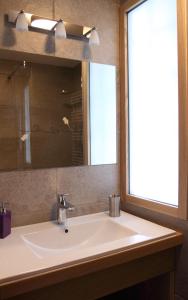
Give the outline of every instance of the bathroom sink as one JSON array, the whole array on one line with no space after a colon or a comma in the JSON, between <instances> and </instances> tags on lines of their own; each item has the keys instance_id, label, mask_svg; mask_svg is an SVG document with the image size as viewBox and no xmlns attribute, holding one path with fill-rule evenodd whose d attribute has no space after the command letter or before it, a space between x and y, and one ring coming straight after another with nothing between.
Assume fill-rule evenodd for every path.
<instances>
[{"instance_id":1,"label":"bathroom sink","mask_svg":"<svg viewBox=\"0 0 188 300\"><path fill-rule=\"evenodd\" d=\"M71 257L75 257L75 250L79 258L85 255L86 256L94 253L96 255L101 252L112 251L117 248L121 248L128 247L154 239L162 234L169 234L174 231L146 221L142 222L141 219L134 217L129 218L130 215L122 212L120 217L112 218L106 213L102 213L72 218L68 219L68 226L69 230L66 234L63 226L59 225L55 222L50 222L44 223L40 226L35 225L31 231L21 235L21 238L29 249L37 256L41 258L44 258L48 256L55 257L62 256L66 261Z\"/></svg>"},{"instance_id":2,"label":"bathroom sink","mask_svg":"<svg viewBox=\"0 0 188 300\"><path fill-rule=\"evenodd\" d=\"M69 224L69 232L65 233L63 226L56 224L52 224L52 228L44 229L39 231L26 234L22 235L22 239L29 245L32 247L37 247L44 250L55 251L53 250L69 250L73 248L90 247L122 239L138 234L132 230L114 222L110 219L104 220L99 220L91 222L80 224ZM56 251L54 252L56 255Z\"/></svg>"},{"instance_id":3,"label":"bathroom sink","mask_svg":"<svg viewBox=\"0 0 188 300\"><path fill-rule=\"evenodd\" d=\"M70 218L68 220L68 233L65 233L63 226L59 225L55 222L47 222L12 228L12 233L6 239L0 239L0 282L9 278L29 273L38 272L56 267L63 267L74 265L78 263L103 256L107 256L117 252L125 251L151 242L166 237L177 234L176 232L170 229L158 225L132 215L121 211L121 216L115 218L109 217L108 211L94 214Z\"/></svg>"}]
</instances>

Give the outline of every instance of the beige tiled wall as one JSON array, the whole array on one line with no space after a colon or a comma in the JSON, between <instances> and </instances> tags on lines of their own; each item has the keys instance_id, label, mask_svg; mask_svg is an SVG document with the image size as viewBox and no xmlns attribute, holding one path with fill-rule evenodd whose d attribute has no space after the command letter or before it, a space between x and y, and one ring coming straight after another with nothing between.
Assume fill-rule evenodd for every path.
<instances>
[{"instance_id":1,"label":"beige tiled wall","mask_svg":"<svg viewBox=\"0 0 188 300\"><path fill-rule=\"evenodd\" d=\"M9 202L8 206L12 212L12 225L15 226L33 223L40 222L47 220L51 218L51 213L53 205L56 200L56 169L50 169L46 170L22 171L8 172L4 173L0 173L0 200Z\"/></svg>"},{"instance_id":2,"label":"beige tiled wall","mask_svg":"<svg viewBox=\"0 0 188 300\"><path fill-rule=\"evenodd\" d=\"M50 169L27 171L17 171L2 173L0 173L0 200L9 202L8 206L12 212L12 222L13 226L17 226L56 219L57 209L57 193L69 193L69 200L75 207L75 212L68 214L71 216L93 213L108 209L108 194L119 191L119 186L118 165L104 165L102 166L91 166L74 167L55 169Z\"/></svg>"},{"instance_id":3,"label":"beige tiled wall","mask_svg":"<svg viewBox=\"0 0 188 300\"><path fill-rule=\"evenodd\" d=\"M81 167L67 168L57 169L57 193L65 192L70 194L70 200L76 209L75 211L76 215L85 214L92 212L97 212L108 209L108 197L111 193L119 191L119 186L118 165L102 165L104 166Z\"/></svg>"},{"instance_id":4,"label":"beige tiled wall","mask_svg":"<svg viewBox=\"0 0 188 300\"><path fill-rule=\"evenodd\" d=\"M118 21L119 1L115 0L40 0L0 0L0 50L21 51L37 54L75 59L81 60L86 57L86 53L90 55L90 59L96 62L118 65L119 41L119 25ZM103 166L91 166L56 169L50 169L27 171L21 171L0 173L0 200L6 201L10 202L10 206L13 214L13 225L20 225L44 221L55 217L56 211L56 201L57 193L67 192L70 193L70 199L76 208L75 214L81 214L103 210L107 208L107 198L110 193L119 191L119 169L117 165L107 165ZM20 9L46 17L62 18L66 21L81 25L96 26L100 35L101 44L90 49L83 42L71 40L63 40L55 41L50 37L44 34L32 32L18 32L5 24L5 15L10 10L20 10Z\"/></svg>"},{"instance_id":5,"label":"beige tiled wall","mask_svg":"<svg viewBox=\"0 0 188 300\"><path fill-rule=\"evenodd\" d=\"M86 53L90 52L91 58L95 61L103 63L116 64L118 63L118 43L119 39L118 30L119 29L118 18L119 0L68 0L41 0L40 2L37 0L0 0L0 48L39 54L76 59L83 59ZM89 52L88 50L86 44L82 42L68 39L55 41L51 36L44 34L33 32L18 32L14 29L5 25L5 14L7 14L9 10L18 10L23 9L26 10L24 11L51 18L62 18L66 21L70 22L74 24L90 26L96 26L99 32L101 42L100 47L93 47Z\"/></svg>"}]
</instances>

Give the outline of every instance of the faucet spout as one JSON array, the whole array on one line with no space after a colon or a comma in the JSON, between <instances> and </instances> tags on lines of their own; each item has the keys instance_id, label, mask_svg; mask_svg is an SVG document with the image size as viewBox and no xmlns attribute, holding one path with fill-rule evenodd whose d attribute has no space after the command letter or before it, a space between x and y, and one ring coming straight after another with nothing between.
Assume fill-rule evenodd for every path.
<instances>
[{"instance_id":1,"label":"faucet spout","mask_svg":"<svg viewBox=\"0 0 188 300\"><path fill-rule=\"evenodd\" d=\"M67 202L66 196L67 198L68 194L62 194L58 195L58 203L57 216L57 220L58 224L60 224L64 226L64 229L66 233L68 232L67 217L67 209L68 211L72 211L74 210L74 206L68 201Z\"/></svg>"}]
</instances>

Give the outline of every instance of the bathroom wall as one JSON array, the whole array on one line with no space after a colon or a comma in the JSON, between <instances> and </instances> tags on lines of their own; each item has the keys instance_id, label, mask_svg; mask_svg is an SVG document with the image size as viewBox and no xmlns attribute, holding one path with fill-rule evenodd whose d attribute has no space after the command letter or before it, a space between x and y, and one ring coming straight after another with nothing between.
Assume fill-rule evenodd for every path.
<instances>
[{"instance_id":1,"label":"bathroom wall","mask_svg":"<svg viewBox=\"0 0 188 300\"><path fill-rule=\"evenodd\" d=\"M79 60L89 56L93 61L111 64L118 64L118 43L119 37L118 32L119 28L118 19L119 0L81 0L77 1L73 0L41 0L40 3L36 0L29 1L27 0L0 0L0 49L8 49L45 55L45 54ZM95 46L89 49L85 43L67 39L54 41L53 36L34 32L18 32L9 26L5 26L6 19L5 15L10 10L19 10L24 9L25 11L46 17L58 19L62 18L66 21L75 24L89 26L96 26L100 35L100 47Z\"/></svg>"},{"instance_id":2,"label":"bathroom wall","mask_svg":"<svg viewBox=\"0 0 188 300\"><path fill-rule=\"evenodd\" d=\"M0 0L0 50L18 51L58 57L62 57L81 60L89 58L95 62L118 65L119 41L119 29L118 18L119 0L68 0L41 0L39 6L39 1L35 0L30 1L24 0ZM26 171L6 172L0 174L0 201L8 201L13 213L13 225L20 225L44 221L49 219L55 217L55 207L57 193L70 193L70 200L76 207L75 214L83 214L103 210L107 208L107 198L110 193L119 191L119 169L117 165L106 165L104 166L92 166ZM34 32L18 32L13 28L7 25L5 15L10 10L19 10L24 9L25 11L46 17L53 18L62 18L66 21L81 25L96 26L99 32L101 42L100 46L94 46L90 50L87 44L79 41L69 40L60 40L54 41L53 36Z\"/></svg>"},{"instance_id":3,"label":"bathroom wall","mask_svg":"<svg viewBox=\"0 0 188 300\"><path fill-rule=\"evenodd\" d=\"M71 202L75 207L75 211L68 214L71 216L97 212L107 209L108 205L108 195L114 191L118 190L118 184L117 165L105 165L103 166L95 166L91 167L87 166L83 167L71 167L54 169L50 169L27 171L17 171L0 173L0 199L9 202L9 206L12 211L13 225L17 226L22 225L46 221L56 218L56 211L57 193L61 193L65 192L70 194L69 198Z\"/></svg>"}]
</instances>

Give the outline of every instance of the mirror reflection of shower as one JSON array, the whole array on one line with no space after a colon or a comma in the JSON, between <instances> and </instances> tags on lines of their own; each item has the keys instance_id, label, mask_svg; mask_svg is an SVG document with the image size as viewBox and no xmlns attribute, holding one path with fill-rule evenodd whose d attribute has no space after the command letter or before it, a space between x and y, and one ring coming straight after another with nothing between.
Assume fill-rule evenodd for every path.
<instances>
[{"instance_id":1,"label":"mirror reflection of shower","mask_svg":"<svg viewBox=\"0 0 188 300\"><path fill-rule=\"evenodd\" d=\"M63 122L65 126L66 126L71 130L73 129L70 127L69 120L68 118L64 116L62 119Z\"/></svg>"},{"instance_id":2,"label":"mirror reflection of shower","mask_svg":"<svg viewBox=\"0 0 188 300\"><path fill-rule=\"evenodd\" d=\"M0 150L1 158L6 153L7 159L0 159L0 169L25 169L82 165L84 161L83 142L83 133L82 94L81 82L82 64L76 61L65 61L61 60L57 61L52 59L49 64L46 57L33 58L26 54L22 60L8 60L0 59L0 85L1 89L0 102L0 112L3 117L1 121L2 127L2 137L0 137L0 142L2 146Z\"/></svg>"},{"instance_id":3,"label":"mirror reflection of shower","mask_svg":"<svg viewBox=\"0 0 188 300\"><path fill-rule=\"evenodd\" d=\"M30 104L29 87L30 86L26 85L24 91L24 108L25 116L24 114L25 122L25 135L24 133L25 139L25 160L27 164L31 164L31 144L30 137L31 133L30 128Z\"/></svg>"},{"instance_id":4,"label":"mirror reflection of shower","mask_svg":"<svg viewBox=\"0 0 188 300\"><path fill-rule=\"evenodd\" d=\"M26 80L26 82L24 85L23 95L23 99L24 105L23 103L24 113L24 124L22 129L21 127L21 135L20 140L25 144L24 149L25 162L28 164L31 164L31 138L30 119L30 97L29 84ZM25 70L27 66L27 64L25 60L22 61L9 76L9 79L11 79L19 70L23 68Z\"/></svg>"},{"instance_id":5,"label":"mirror reflection of shower","mask_svg":"<svg viewBox=\"0 0 188 300\"><path fill-rule=\"evenodd\" d=\"M24 129L21 128L21 135L20 139L25 145L24 150L25 148L25 155L24 153L25 158L25 162L28 164L31 164L31 146L30 137L31 133L30 128L30 103L29 97L30 99L29 92L29 86L27 82L24 87L23 95L24 105ZM23 69L24 71L27 67L27 64L25 60L22 61L22 62L18 64L15 68L8 76L8 80L11 80L19 71Z\"/></svg>"},{"instance_id":6,"label":"mirror reflection of shower","mask_svg":"<svg viewBox=\"0 0 188 300\"><path fill-rule=\"evenodd\" d=\"M7 80L11 80L12 78L20 69L21 68L23 67L25 70L26 66L26 62L24 59L23 62L19 63L13 71L9 74L7 78L9 79Z\"/></svg>"}]
</instances>

